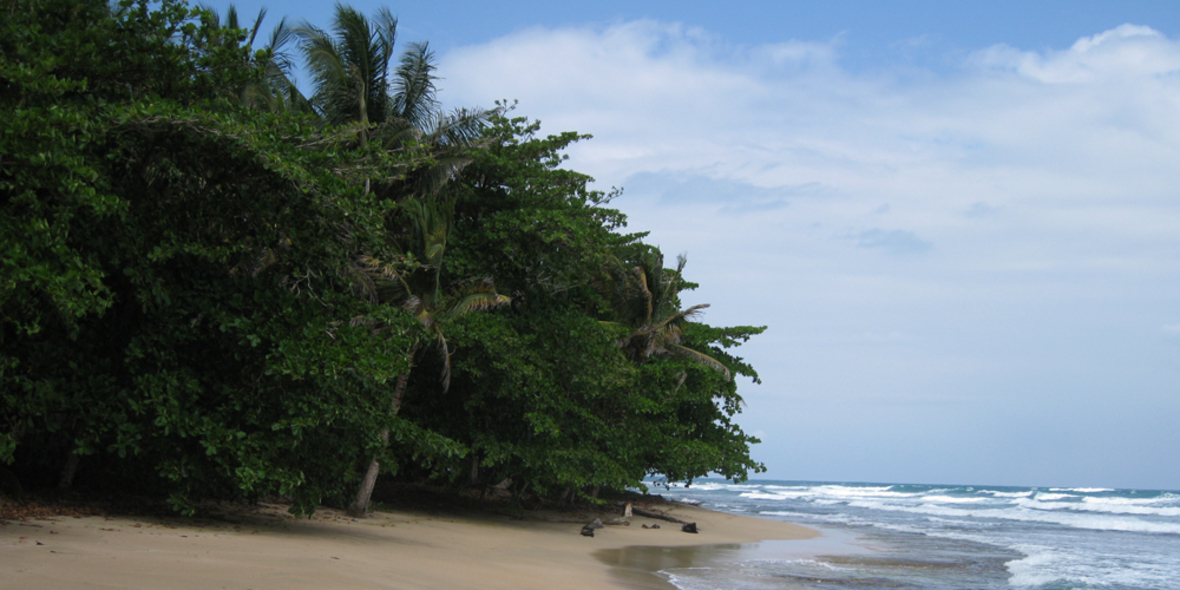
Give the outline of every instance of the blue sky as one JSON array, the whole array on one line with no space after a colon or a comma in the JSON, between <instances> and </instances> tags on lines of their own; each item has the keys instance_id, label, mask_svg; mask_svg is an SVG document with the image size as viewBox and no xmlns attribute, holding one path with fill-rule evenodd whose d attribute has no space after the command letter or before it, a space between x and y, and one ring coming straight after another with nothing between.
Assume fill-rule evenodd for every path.
<instances>
[{"instance_id":1,"label":"blue sky","mask_svg":"<svg viewBox=\"0 0 1180 590\"><path fill-rule=\"evenodd\" d=\"M716 325L767 324L770 330L741 349L765 382L741 387L749 405L739 423L765 440L755 451L773 478L891 482L1180 488L1180 233L1180 2L729 2L723 9L701 2L438 2L388 6L399 18L400 42L429 40L438 52L443 100L449 104L489 106L497 99L519 99L518 113L540 119L548 132L574 130L595 135L571 151L570 167L596 177L599 187L623 186L625 194L613 203L670 256L688 254L687 277L703 285L684 302L713 304L704 320ZM270 26L283 16L329 25L331 4L294 2L271 7ZM364 1L352 5L370 13L382 4ZM240 2L239 9L253 15L260 3Z\"/></svg>"}]
</instances>

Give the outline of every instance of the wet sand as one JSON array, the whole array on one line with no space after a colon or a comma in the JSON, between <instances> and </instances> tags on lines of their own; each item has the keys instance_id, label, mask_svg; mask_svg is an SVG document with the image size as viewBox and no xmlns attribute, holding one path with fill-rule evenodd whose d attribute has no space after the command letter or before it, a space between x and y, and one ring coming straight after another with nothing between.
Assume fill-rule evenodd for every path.
<instances>
[{"instance_id":1,"label":"wet sand","mask_svg":"<svg viewBox=\"0 0 1180 590\"><path fill-rule=\"evenodd\" d=\"M611 567L612 576L618 586L634 590L670 590L676 587L658 572L686 568L704 568L755 560L789 560L812 559L818 556L846 556L852 558L873 553L863 545L853 544L853 535L832 531L822 531L821 535L804 539L782 540L766 540L754 543L734 543L681 546L632 546L594 551L594 557Z\"/></svg>"}]
</instances>

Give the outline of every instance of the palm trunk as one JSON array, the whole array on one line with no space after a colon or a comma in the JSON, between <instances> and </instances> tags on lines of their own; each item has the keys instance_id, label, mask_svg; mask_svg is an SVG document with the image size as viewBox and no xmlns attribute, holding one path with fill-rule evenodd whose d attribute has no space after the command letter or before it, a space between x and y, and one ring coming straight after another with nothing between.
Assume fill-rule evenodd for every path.
<instances>
[{"instance_id":1,"label":"palm trunk","mask_svg":"<svg viewBox=\"0 0 1180 590\"><path fill-rule=\"evenodd\" d=\"M71 451L68 456L66 461L61 471L58 486L58 490L66 490L70 488L80 461L80 455L75 451Z\"/></svg>"},{"instance_id":2,"label":"palm trunk","mask_svg":"<svg viewBox=\"0 0 1180 590\"><path fill-rule=\"evenodd\" d=\"M472 487L479 485L479 461L478 454L472 449L471 456L471 463L469 475L469 482Z\"/></svg>"},{"instance_id":3,"label":"palm trunk","mask_svg":"<svg viewBox=\"0 0 1180 590\"><path fill-rule=\"evenodd\" d=\"M375 456L370 463L354 501L347 511L354 518L362 518L367 515L372 493L374 489L380 467L379 460ZM398 414L408 381L408 373L404 373L398 377L393 399L391 403L391 411L393 415ZM381 431L381 437L384 444L388 445L390 432L387 428Z\"/></svg>"}]
</instances>

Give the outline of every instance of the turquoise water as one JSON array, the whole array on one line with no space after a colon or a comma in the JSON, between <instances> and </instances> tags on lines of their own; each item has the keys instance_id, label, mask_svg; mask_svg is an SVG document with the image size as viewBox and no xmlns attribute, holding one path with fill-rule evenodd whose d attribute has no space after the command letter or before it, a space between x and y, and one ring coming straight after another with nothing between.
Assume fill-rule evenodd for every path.
<instances>
[{"instance_id":1,"label":"turquoise water","mask_svg":"<svg viewBox=\"0 0 1180 590\"><path fill-rule=\"evenodd\" d=\"M811 556L749 558L745 556L704 567L666 569L660 574L682 590L730 589L737 590L834 588L928 590L1180 590L1180 492L1094 488L1054 488L806 482L757 480L736 485L714 480L700 480L688 488L652 489L668 497L700 504L716 510L772 518L810 526L846 539L857 551Z\"/></svg>"}]
</instances>

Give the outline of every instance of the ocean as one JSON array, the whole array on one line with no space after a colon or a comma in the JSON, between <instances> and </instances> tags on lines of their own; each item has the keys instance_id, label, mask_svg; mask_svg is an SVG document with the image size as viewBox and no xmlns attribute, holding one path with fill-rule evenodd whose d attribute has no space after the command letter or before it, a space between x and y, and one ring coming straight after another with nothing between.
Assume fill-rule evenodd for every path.
<instances>
[{"instance_id":1,"label":"ocean","mask_svg":"<svg viewBox=\"0 0 1180 590\"><path fill-rule=\"evenodd\" d=\"M797 548L813 542L794 541L725 547L706 565L666 568L659 574L681 590L846 589L869 590L1180 590L1180 492L1149 490L845 483L754 480L739 485L706 478L686 487L658 488L650 492L725 512L778 519L818 529L826 535L819 545L810 545L818 554L799 555Z\"/></svg>"}]
</instances>

